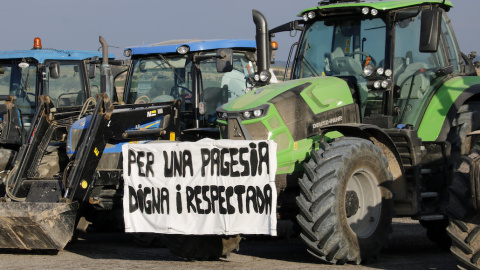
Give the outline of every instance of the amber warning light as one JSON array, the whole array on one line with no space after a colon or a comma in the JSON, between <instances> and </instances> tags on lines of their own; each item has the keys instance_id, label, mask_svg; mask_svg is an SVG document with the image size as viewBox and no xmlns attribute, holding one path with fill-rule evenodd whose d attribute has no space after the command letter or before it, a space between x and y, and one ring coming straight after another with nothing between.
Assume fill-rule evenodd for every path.
<instances>
[{"instance_id":1,"label":"amber warning light","mask_svg":"<svg viewBox=\"0 0 480 270\"><path fill-rule=\"evenodd\" d=\"M271 44L272 51L273 50L277 50L278 48L278 43L276 41L272 41Z\"/></svg>"},{"instance_id":2,"label":"amber warning light","mask_svg":"<svg viewBox=\"0 0 480 270\"><path fill-rule=\"evenodd\" d=\"M41 40L39 37L35 37L34 40L34 44L33 49L42 49Z\"/></svg>"}]
</instances>

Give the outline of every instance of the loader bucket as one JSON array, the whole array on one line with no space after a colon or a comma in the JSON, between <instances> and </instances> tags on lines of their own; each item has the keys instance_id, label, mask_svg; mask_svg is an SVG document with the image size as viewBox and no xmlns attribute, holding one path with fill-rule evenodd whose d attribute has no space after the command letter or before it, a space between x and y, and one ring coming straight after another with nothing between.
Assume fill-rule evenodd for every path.
<instances>
[{"instance_id":1,"label":"loader bucket","mask_svg":"<svg viewBox=\"0 0 480 270\"><path fill-rule=\"evenodd\" d=\"M62 250L70 240L73 234L76 214L76 204L60 203L6 202L0 203L0 249L53 250Z\"/></svg>"}]
</instances>

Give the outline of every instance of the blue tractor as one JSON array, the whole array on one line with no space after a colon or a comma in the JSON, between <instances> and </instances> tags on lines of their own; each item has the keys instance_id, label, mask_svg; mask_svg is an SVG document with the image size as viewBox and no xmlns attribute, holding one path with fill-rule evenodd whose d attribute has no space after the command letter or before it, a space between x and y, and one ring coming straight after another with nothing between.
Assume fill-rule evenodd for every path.
<instances>
[{"instance_id":1,"label":"blue tractor","mask_svg":"<svg viewBox=\"0 0 480 270\"><path fill-rule=\"evenodd\" d=\"M182 141L189 140L197 140L204 137L219 138L219 134L216 125L216 108L250 91L255 83L254 75L256 64L256 42L252 40L173 40L148 45L128 47L125 51L125 56L131 57L132 63L128 76L124 97L125 103L143 103L173 100L181 100L182 122Z\"/></svg>"},{"instance_id":2,"label":"blue tractor","mask_svg":"<svg viewBox=\"0 0 480 270\"><path fill-rule=\"evenodd\" d=\"M123 172L121 146L127 143L161 143L169 141L194 141L205 137L218 138L220 134L216 125L216 107L245 93L255 85L255 41L235 40L194 41L167 42L145 46L128 48L125 54L132 57L122 101L117 100L111 82L111 74L105 70L110 67L104 56L101 68L101 93L96 95L95 105L59 107L47 96L42 96L31 129L14 162L14 166L6 179L6 196L4 202L0 202L0 219L8 221L0 223L0 233L9 231L8 237L0 239L0 248L17 249L39 249L62 250L71 238L75 230L85 230L90 222L102 227L106 217L113 217L108 225L117 227L122 222L114 217L123 210ZM199 243L223 244L226 239L228 249L206 248L209 258L225 255L238 245L239 238L224 239L220 236L213 236L210 242L200 238ZM58 171L44 176L41 172L47 165L48 147L55 144L64 145L58 148ZM179 242L198 240L173 236L167 239L175 244L169 245L173 252L178 254ZM28 220L28 223L17 223L19 219ZM102 43L106 56L106 44Z\"/></svg>"},{"instance_id":3,"label":"blue tractor","mask_svg":"<svg viewBox=\"0 0 480 270\"><path fill-rule=\"evenodd\" d=\"M99 58L103 55L98 51L43 49L40 40L37 36L34 40L34 45L31 50L0 51L0 100L5 101L0 106L0 171L8 170L11 166L16 153L30 127L33 118L40 101L38 97L42 95L48 95L52 102L56 107L75 106L82 105L88 97L100 92L100 76L95 76L95 66L99 64ZM108 58L115 58L112 54Z\"/></svg>"}]
</instances>

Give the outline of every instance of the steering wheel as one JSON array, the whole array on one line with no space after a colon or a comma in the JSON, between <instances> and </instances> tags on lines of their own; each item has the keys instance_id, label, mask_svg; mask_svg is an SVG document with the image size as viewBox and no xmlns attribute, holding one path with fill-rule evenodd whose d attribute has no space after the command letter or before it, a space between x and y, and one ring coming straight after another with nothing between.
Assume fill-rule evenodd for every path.
<instances>
[{"instance_id":1,"label":"steering wheel","mask_svg":"<svg viewBox=\"0 0 480 270\"><path fill-rule=\"evenodd\" d=\"M144 95L139 97L138 97L134 103L135 104L141 104L150 103L150 100L148 96Z\"/></svg>"},{"instance_id":2,"label":"steering wheel","mask_svg":"<svg viewBox=\"0 0 480 270\"><path fill-rule=\"evenodd\" d=\"M176 99L180 97L181 96L180 91L181 93L180 89L190 94L191 95L193 94L192 91L187 88L183 86L177 85L178 86L173 86L171 89L171 96L172 96Z\"/></svg>"},{"instance_id":3,"label":"steering wheel","mask_svg":"<svg viewBox=\"0 0 480 270\"><path fill-rule=\"evenodd\" d=\"M152 99L152 102L165 102L169 101L174 100L174 97L173 97L169 95L162 95L158 96Z\"/></svg>"},{"instance_id":4,"label":"steering wheel","mask_svg":"<svg viewBox=\"0 0 480 270\"><path fill-rule=\"evenodd\" d=\"M353 52L345 56L352 57L352 59L354 55L357 54L363 55L367 57L370 57L371 60L369 61L373 62L373 65L376 66L377 64L375 59L370 54L360 51L355 51L357 52Z\"/></svg>"}]
</instances>

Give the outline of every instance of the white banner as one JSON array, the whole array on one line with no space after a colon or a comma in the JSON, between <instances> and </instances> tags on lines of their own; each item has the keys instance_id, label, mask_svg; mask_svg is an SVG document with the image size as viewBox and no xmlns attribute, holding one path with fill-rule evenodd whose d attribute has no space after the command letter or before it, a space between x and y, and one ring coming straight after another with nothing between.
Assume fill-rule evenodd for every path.
<instances>
[{"instance_id":1,"label":"white banner","mask_svg":"<svg viewBox=\"0 0 480 270\"><path fill-rule=\"evenodd\" d=\"M204 139L197 142L164 142L141 144L123 144L123 177L125 181L123 205L126 232L150 232L172 234L207 234L224 235L247 234L263 234L276 235L276 201L277 197L275 183L276 161L276 143L271 141L218 140Z\"/></svg>"}]
</instances>

